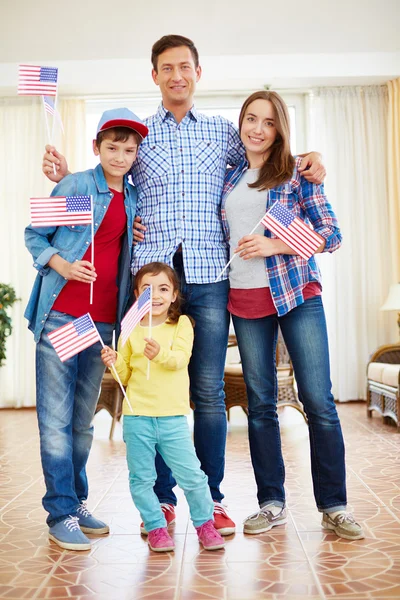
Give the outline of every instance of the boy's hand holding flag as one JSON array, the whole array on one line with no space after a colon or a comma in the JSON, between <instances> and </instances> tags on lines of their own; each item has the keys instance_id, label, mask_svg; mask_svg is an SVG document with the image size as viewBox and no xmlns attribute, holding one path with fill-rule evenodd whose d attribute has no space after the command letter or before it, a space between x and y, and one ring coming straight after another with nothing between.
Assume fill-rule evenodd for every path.
<instances>
[{"instance_id":1,"label":"boy's hand holding flag","mask_svg":"<svg viewBox=\"0 0 400 600\"><path fill-rule=\"evenodd\" d=\"M94 265L94 237L93 214L93 200L92 196L86 195L79 196L30 198L30 209L31 225L34 227L40 227L91 224L91 264ZM93 304L93 281L90 284L90 304Z\"/></svg>"}]
</instances>

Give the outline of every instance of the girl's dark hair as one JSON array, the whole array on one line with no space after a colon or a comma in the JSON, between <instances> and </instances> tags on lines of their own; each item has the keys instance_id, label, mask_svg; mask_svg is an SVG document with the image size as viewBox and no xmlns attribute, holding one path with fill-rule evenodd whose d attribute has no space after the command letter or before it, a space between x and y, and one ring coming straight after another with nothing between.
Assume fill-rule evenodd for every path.
<instances>
[{"instance_id":1,"label":"girl's dark hair","mask_svg":"<svg viewBox=\"0 0 400 600\"><path fill-rule=\"evenodd\" d=\"M135 277L134 290L139 291L140 283L144 276L148 274L157 275L161 273L165 273L172 285L175 293L177 294L176 299L170 306L168 313L168 322L172 324L177 323L182 313L181 310L182 296L181 298L179 280L175 270L165 263L161 262L153 262L145 265L138 271Z\"/></svg>"},{"instance_id":2,"label":"girl's dark hair","mask_svg":"<svg viewBox=\"0 0 400 600\"><path fill-rule=\"evenodd\" d=\"M295 164L295 160L290 151L290 124L289 115L286 104L279 94L273 91L258 91L249 96L243 104L239 117L239 130L240 132L246 112L252 102L260 99L271 102L273 106L277 135L267 160L263 164L260 169L258 179L248 187L264 190L281 184L291 178Z\"/></svg>"},{"instance_id":3,"label":"girl's dark hair","mask_svg":"<svg viewBox=\"0 0 400 600\"><path fill-rule=\"evenodd\" d=\"M193 41L186 37L174 34L164 36L154 43L152 48L151 59L154 71L158 72L158 57L167 50L173 48L185 46L188 47L192 55L196 70L199 65L199 55L197 49L194 44Z\"/></svg>"},{"instance_id":4,"label":"girl's dark hair","mask_svg":"<svg viewBox=\"0 0 400 600\"><path fill-rule=\"evenodd\" d=\"M138 146L139 146L143 138L135 131L129 128L125 127L113 127L99 132L96 137L96 142L98 149L104 140L105 139L109 139L114 142L125 142L129 139L130 135L133 135L136 141Z\"/></svg>"}]
</instances>

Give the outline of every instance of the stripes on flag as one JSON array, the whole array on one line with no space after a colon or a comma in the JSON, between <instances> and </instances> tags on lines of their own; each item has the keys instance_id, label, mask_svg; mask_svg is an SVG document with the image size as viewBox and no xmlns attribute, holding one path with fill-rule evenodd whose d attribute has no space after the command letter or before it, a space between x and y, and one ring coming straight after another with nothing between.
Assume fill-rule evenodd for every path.
<instances>
[{"instance_id":1,"label":"stripes on flag","mask_svg":"<svg viewBox=\"0 0 400 600\"><path fill-rule=\"evenodd\" d=\"M267 212L262 220L262 224L300 255L303 259L308 260L316 251L320 247L324 240L322 237L288 209L277 201Z\"/></svg>"},{"instance_id":2,"label":"stripes on flag","mask_svg":"<svg viewBox=\"0 0 400 600\"><path fill-rule=\"evenodd\" d=\"M63 133L64 133L64 128L60 113L59 112L55 107L55 102L52 97L43 96L43 100L45 109L48 113L54 117L55 117L58 122Z\"/></svg>"},{"instance_id":3,"label":"stripes on flag","mask_svg":"<svg viewBox=\"0 0 400 600\"><path fill-rule=\"evenodd\" d=\"M31 225L35 227L58 226L67 225L88 224L92 224L92 206L91 197L86 195L80 196L30 198L30 211Z\"/></svg>"},{"instance_id":4,"label":"stripes on flag","mask_svg":"<svg viewBox=\"0 0 400 600\"><path fill-rule=\"evenodd\" d=\"M58 69L54 67L38 66L21 64L19 67L18 92L19 95L38 95L57 96L57 91Z\"/></svg>"},{"instance_id":5,"label":"stripes on flag","mask_svg":"<svg viewBox=\"0 0 400 600\"><path fill-rule=\"evenodd\" d=\"M63 362L100 340L99 334L93 322L89 313L88 313L60 327L48 334L49 339L61 361Z\"/></svg>"},{"instance_id":6,"label":"stripes on flag","mask_svg":"<svg viewBox=\"0 0 400 600\"><path fill-rule=\"evenodd\" d=\"M124 345L135 327L141 320L151 309L151 288L150 286L144 290L135 303L125 315L121 322L121 334L122 346Z\"/></svg>"}]
</instances>

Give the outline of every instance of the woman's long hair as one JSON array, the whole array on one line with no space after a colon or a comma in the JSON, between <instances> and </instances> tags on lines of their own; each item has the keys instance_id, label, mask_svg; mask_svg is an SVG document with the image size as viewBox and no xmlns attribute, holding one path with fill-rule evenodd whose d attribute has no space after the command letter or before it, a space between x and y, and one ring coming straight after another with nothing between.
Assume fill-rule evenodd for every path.
<instances>
[{"instance_id":1,"label":"woman's long hair","mask_svg":"<svg viewBox=\"0 0 400 600\"><path fill-rule=\"evenodd\" d=\"M259 99L268 101L272 103L274 111L275 126L277 131L276 138L271 148L269 149L270 153L267 159L260 168L258 179L248 187L264 190L274 187L281 184L291 178L295 164L295 160L290 151L290 122L287 107L280 95L272 91L258 91L249 96L242 106L239 118L239 132L241 130L246 111L251 103Z\"/></svg>"}]
</instances>

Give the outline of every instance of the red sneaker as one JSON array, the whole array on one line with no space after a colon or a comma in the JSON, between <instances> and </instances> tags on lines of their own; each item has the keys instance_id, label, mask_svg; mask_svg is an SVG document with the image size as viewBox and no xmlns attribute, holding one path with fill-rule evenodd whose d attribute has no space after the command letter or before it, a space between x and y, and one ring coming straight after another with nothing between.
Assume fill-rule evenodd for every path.
<instances>
[{"instance_id":1,"label":"red sneaker","mask_svg":"<svg viewBox=\"0 0 400 600\"><path fill-rule=\"evenodd\" d=\"M148 537L148 542L149 546L153 551L158 552L163 552L172 551L175 549L175 545L173 541L168 532L167 527L163 528L158 528L153 530L149 532Z\"/></svg>"},{"instance_id":2,"label":"red sneaker","mask_svg":"<svg viewBox=\"0 0 400 600\"><path fill-rule=\"evenodd\" d=\"M201 526L196 528L197 533L199 541L203 546L204 550L215 550L220 549L225 547L225 543L222 537L215 528L214 523L211 519Z\"/></svg>"},{"instance_id":3,"label":"red sneaker","mask_svg":"<svg viewBox=\"0 0 400 600\"><path fill-rule=\"evenodd\" d=\"M235 524L229 517L225 509L221 503L214 501L214 512L213 516L215 529L218 531L220 535L227 536L235 533Z\"/></svg>"},{"instance_id":4,"label":"red sneaker","mask_svg":"<svg viewBox=\"0 0 400 600\"><path fill-rule=\"evenodd\" d=\"M175 506L171 504L163 503L160 504L163 513L167 522L167 527L175 523ZM148 535L148 533L145 528L143 521L140 526L140 531L142 535Z\"/></svg>"}]
</instances>

